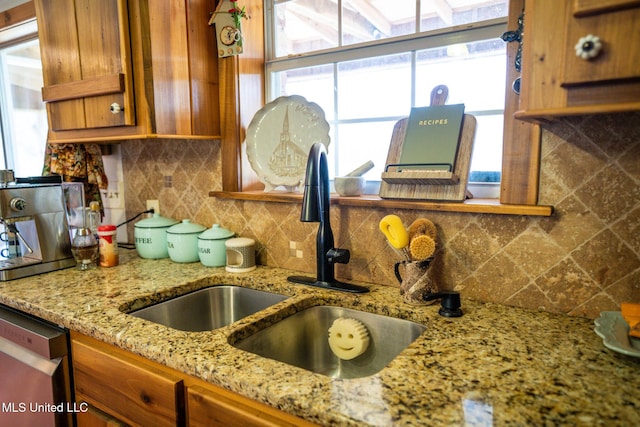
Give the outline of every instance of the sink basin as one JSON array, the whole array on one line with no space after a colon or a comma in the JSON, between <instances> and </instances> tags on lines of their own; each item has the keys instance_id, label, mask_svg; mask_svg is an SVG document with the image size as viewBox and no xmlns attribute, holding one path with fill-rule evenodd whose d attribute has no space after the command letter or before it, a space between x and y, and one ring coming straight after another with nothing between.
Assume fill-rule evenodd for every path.
<instances>
[{"instance_id":1,"label":"sink basin","mask_svg":"<svg viewBox=\"0 0 640 427\"><path fill-rule=\"evenodd\" d=\"M423 325L409 321L350 309L331 306L317 306L306 309L284 319L233 344L237 348L268 358L276 360L334 378L358 378L375 374L387 365L403 350L408 346L427 328ZM332 351L328 341L328 330L337 318L349 318L358 320L366 327L370 339L368 347L365 352L350 360L339 359Z\"/></svg>"},{"instance_id":2,"label":"sink basin","mask_svg":"<svg viewBox=\"0 0 640 427\"><path fill-rule=\"evenodd\" d=\"M283 295L231 285L220 285L199 290L129 313L130 315L144 319L176 329L195 332L213 330L230 324L284 300L289 297Z\"/></svg>"}]
</instances>

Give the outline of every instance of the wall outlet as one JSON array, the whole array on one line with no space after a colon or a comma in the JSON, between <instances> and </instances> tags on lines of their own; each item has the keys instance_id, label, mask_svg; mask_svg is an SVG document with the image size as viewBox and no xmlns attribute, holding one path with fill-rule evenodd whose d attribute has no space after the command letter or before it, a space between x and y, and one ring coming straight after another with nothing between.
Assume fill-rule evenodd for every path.
<instances>
[{"instance_id":1,"label":"wall outlet","mask_svg":"<svg viewBox=\"0 0 640 427\"><path fill-rule=\"evenodd\" d=\"M153 208L154 209L154 213L160 214L159 201L157 200L147 200L146 203L146 209L148 210Z\"/></svg>"}]
</instances>

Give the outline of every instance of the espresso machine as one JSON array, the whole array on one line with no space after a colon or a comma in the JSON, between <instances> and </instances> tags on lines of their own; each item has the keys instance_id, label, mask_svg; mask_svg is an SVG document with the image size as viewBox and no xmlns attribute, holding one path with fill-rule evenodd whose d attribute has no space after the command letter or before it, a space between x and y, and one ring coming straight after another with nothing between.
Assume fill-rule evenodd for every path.
<instances>
[{"instance_id":1,"label":"espresso machine","mask_svg":"<svg viewBox=\"0 0 640 427\"><path fill-rule=\"evenodd\" d=\"M47 183L47 179L42 179L43 182L33 181L12 183L0 182L0 281L6 281L75 266L76 262L73 258L67 221L62 183Z\"/></svg>"}]
</instances>

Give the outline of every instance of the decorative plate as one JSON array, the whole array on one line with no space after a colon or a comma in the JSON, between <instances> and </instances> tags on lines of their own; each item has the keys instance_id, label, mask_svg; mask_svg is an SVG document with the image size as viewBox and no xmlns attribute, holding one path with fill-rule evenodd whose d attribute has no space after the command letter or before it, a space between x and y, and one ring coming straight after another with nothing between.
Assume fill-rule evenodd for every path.
<instances>
[{"instance_id":1,"label":"decorative plate","mask_svg":"<svg viewBox=\"0 0 640 427\"><path fill-rule=\"evenodd\" d=\"M640 357L640 339L629 336L629 328L620 311L606 311L601 313L600 318L595 320L595 333L602 338L604 346L616 352L629 356L636 357Z\"/></svg>"},{"instance_id":2,"label":"decorative plate","mask_svg":"<svg viewBox=\"0 0 640 427\"><path fill-rule=\"evenodd\" d=\"M297 95L280 97L269 103L256 113L247 129L247 155L252 169L257 173L259 180L265 184L265 192L271 191L279 186L284 186L290 192L298 191L304 179L309 150L315 142L320 142L327 148L330 142L329 131L329 125L325 118L324 112L317 104L307 101L304 97Z\"/></svg>"}]
</instances>

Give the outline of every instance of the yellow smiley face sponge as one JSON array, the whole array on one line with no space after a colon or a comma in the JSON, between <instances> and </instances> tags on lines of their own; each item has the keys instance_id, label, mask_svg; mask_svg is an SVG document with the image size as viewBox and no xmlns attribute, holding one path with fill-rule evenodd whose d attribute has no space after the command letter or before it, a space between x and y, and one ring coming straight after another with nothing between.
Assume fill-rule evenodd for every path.
<instances>
[{"instance_id":1,"label":"yellow smiley face sponge","mask_svg":"<svg viewBox=\"0 0 640 427\"><path fill-rule=\"evenodd\" d=\"M350 318L337 318L328 330L329 334L328 340L330 348L337 357L344 360L350 360L363 354L368 348L370 340L368 331L364 325L358 320Z\"/></svg>"}]
</instances>

